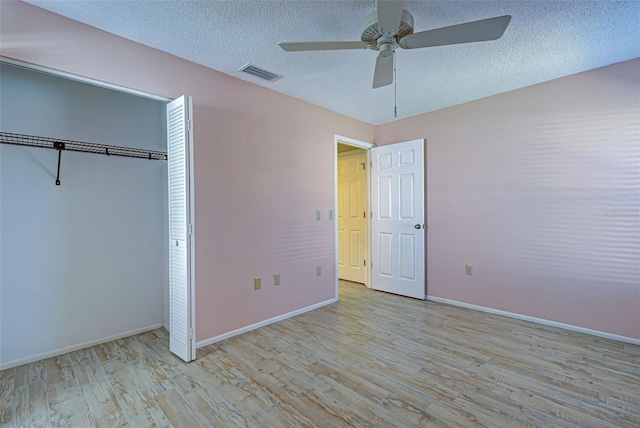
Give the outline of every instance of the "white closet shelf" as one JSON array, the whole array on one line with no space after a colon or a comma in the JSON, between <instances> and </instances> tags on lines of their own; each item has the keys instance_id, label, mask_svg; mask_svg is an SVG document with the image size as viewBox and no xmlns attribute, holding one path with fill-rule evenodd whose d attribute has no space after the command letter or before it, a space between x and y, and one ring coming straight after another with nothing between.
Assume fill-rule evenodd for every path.
<instances>
[{"instance_id":1,"label":"white closet shelf","mask_svg":"<svg viewBox=\"0 0 640 428\"><path fill-rule=\"evenodd\" d=\"M129 147L85 142L56 138L29 135L4 132L0 132L0 143L4 144L51 149L58 150L58 174L56 180L56 185L60 185L59 174L60 176L60 164L61 154L62 150L77 152L106 155L111 156L129 157L152 160L167 160L167 152Z\"/></svg>"},{"instance_id":2,"label":"white closet shelf","mask_svg":"<svg viewBox=\"0 0 640 428\"><path fill-rule=\"evenodd\" d=\"M0 132L0 143L7 144L34 147L80 152L116 156L140 158L155 160L167 160L167 152L121 146L110 145L69 140L65 139L37 136L4 132Z\"/></svg>"}]
</instances>

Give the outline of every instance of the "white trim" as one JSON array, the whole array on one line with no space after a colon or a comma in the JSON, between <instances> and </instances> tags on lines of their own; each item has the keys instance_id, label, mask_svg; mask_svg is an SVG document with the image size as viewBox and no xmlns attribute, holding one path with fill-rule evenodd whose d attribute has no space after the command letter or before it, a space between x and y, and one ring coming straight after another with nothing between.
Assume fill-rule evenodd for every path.
<instances>
[{"instance_id":1,"label":"white trim","mask_svg":"<svg viewBox=\"0 0 640 428\"><path fill-rule=\"evenodd\" d=\"M338 225L337 221L338 203L338 145L340 143L356 147L366 150L366 175L367 193L366 197L367 201L367 209L369 213L371 212L370 201L370 149L377 146L374 144L365 142L347 137L334 134L334 236L334 255L335 277L335 299L337 300L339 296L338 279ZM367 224L368 230L366 241L369 265L365 271L365 284L367 288L371 288L370 279L371 246L369 237L371 228L371 220L369 215Z\"/></svg>"},{"instance_id":2,"label":"white trim","mask_svg":"<svg viewBox=\"0 0 640 428\"><path fill-rule=\"evenodd\" d=\"M335 134L334 137L334 141L336 145L337 150L337 144L340 143L365 149L370 149L377 146L375 144L361 141L347 137L342 136Z\"/></svg>"},{"instance_id":3,"label":"white trim","mask_svg":"<svg viewBox=\"0 0 640 428\"><path fill-rule=\"evenodd\" d=\"M196 342L196 348L200 348L232 337L238 335L278 322L322 307L337 302L338 298L334 298L306 307L284 314L247 326L204 340Z\"/></svg>"},{"instance_id":4,"label":"white trim","mask_svg":"<svg viewBox=\"0 0 640 428\"><path fill-rule=\"evenodd\" d=\"M5 57L0 56L0 62L31 70L40 72L95 86L117 91L146 98L158 101L167 102L172 101L172 99L165 97L148 93L134 89L110 83L105 82L90 78L42 66Z\"/></svg>"},{"instance_id":5,"label":"white trim","mask_svg":"<svg viewBox=\"0 0 640 428\"><path fill-rule=\"evenodd\" d=\"M98 339L93 340L43 353L10 361L8 362L0 363L0 370L3 370L34 362L48 358L58 356L70 352L98 345L115 340L135 335L164 327L162 323L158 323L145 327L121 333Z\"/></svg>"},{"instance_id":6,"label":"white trim","mask_svg":"<svg viewBox=\"0 0 640 428\"><path fill-rule=\"evenodd\" d=\"M576 332L582 333L614 340L633 344L640 345L640 339L637 339L577 326L525 315L505 311L476 305L449 299L426 295L425 298L427 300L475 310L516 319L527 321L543 325L555 327Z\"/></svg>"},{"instance_id":7,"label":"white trim","mask_svg":"<svg viewBox=\"0 0 640 428\"><path fill-rule=\"evenodd\" d=\"M195 233L196 229L195 220L195 173L194 168L195 164L194 155L194 139L193 124L194 120L193 111L193 100L191 96L186 96L186 103L188 106L188 120L189 128L187 145L188 153L187 165L189 177L188 179L189 197L189 211L190 233L188 236L190 244L189 253L190 264L189 268L190 300L190 315L191 313L190 328L191 360L196 360L196 316L195 312L196 308L196 292L195 281L196 277L195 262L196 247L195 244Z\"/></svg>"}]
</instances>

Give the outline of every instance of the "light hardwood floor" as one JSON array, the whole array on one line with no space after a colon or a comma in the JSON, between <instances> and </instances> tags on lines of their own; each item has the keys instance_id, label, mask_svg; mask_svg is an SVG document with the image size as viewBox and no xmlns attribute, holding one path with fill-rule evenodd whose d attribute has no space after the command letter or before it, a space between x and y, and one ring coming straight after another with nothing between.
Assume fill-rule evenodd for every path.
<instances>
[{"instance_id":1,"label":"light hardwood floor","mask_svg":"<svg viewBox=\"0 0 640 428\"><path fill-rule=\"evenodd\" d=\"M368 426L393 427L427 426L440 427L553 427L640 427L640 347L619 342L431 302L424 302L371 291L360 285L341 283L340 302L224 341L199 350L197 361L186 365L168 352L168 334L162 329L0 372L0 426L128 426L221 427L234 426L295 427Z\"/></svg>"}]
</instances>

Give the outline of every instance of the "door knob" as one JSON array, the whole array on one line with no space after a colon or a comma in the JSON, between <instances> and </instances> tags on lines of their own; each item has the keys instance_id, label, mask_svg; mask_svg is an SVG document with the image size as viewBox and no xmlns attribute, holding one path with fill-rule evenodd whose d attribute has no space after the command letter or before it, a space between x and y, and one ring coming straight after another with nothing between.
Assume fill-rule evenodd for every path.
<instances>
[{"instance_id":1,"label":"door knob","mask_svg":"<svg viewBox=\"0 0 640 428\"><path fill-rule=\"evenodd\" d=\"M421 229L421 225L419 224L417 224L413 227L416 229Z\"/></svg>"}]
</instances>

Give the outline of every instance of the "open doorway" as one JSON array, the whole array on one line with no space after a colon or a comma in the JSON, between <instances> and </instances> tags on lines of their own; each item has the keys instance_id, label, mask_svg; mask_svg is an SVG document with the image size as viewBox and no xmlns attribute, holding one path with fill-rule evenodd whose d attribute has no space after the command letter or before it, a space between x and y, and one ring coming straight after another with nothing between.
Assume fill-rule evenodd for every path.
<instances>
[{"instance_id":1,"label":"open doorway","mask_svg":"<svg viewBox=\"0 0 640 428\"><path fill-rule=\"evenodd\" d=\"M362 174L354 169L362 161L345 162L344 169L351 169L343 180L339 179L339 159L346 159L357 158L357 149L363 149L366 157L364 168L366 175L365 198L363 215L365 226L365 256L362 260L365 276L364 283L368 288L419 299L425 299L426 283L425 279L426 263L425 258L424 173L424 140L420 139L385 145L381 147L335 135L335 207L338 218L344 218L352 213L358 218L360 209L360 202L353 202L344 196L345 191L351 193L349 182L351 175ZM360 232L351 233L349 222L337 220L335 224L336 262L335 296L338 297L339 276L344 276L348 263L359 263L360 250L354 251L351 243L360 236ZM340 190L343 190L343 201L340 200Z\"/></svg>"},{"instance_id":2,"label":"open doorway","mask_svg":"<svg viewBox=\"0 0 640 428\"><path fill-rule=\"evenodd\" d=\"M168 258L169 248L168 229L167 164L161 155L166 151L165 98L133 92L116 86L0 57L0 84L2 88L2 140L0 146L2 198L1 246L12 250L3 253L1 266L3 286L2 349L0 369L16 366L162 327L169 322L168 288L169 276ZM14 318L24 318L18 323L3 323ZM143 153L149 157L135 159Z\"/></svg>"},{"instance_id":3,"label":"open doorway","mask_svg":"<svg viewBox=\"0 0 640 428\"><path fill-rule=\"evenodd\" d=\"M335 191L336 233L336 297L338 292L338 280L344 280L362 284L370 288L370 246L369 237L370 233L369 222L370 213L369 200L369 149L375 145L339 136L335 136Z\"/></svg>"},{"instance_id":4,"label":"open doorway","mask_svg":"<svg viewBox=\"0 0 640 428\"><path fill-rule=\"evenodd\" d=\"M366 283L367 247L368 226L367 219L367 198L366 159L366 150L342 144L338 144L338 160L337 171L338 179L336 216L338 232L338 279L362 284Z\"/></svg>"}]
</instances>

